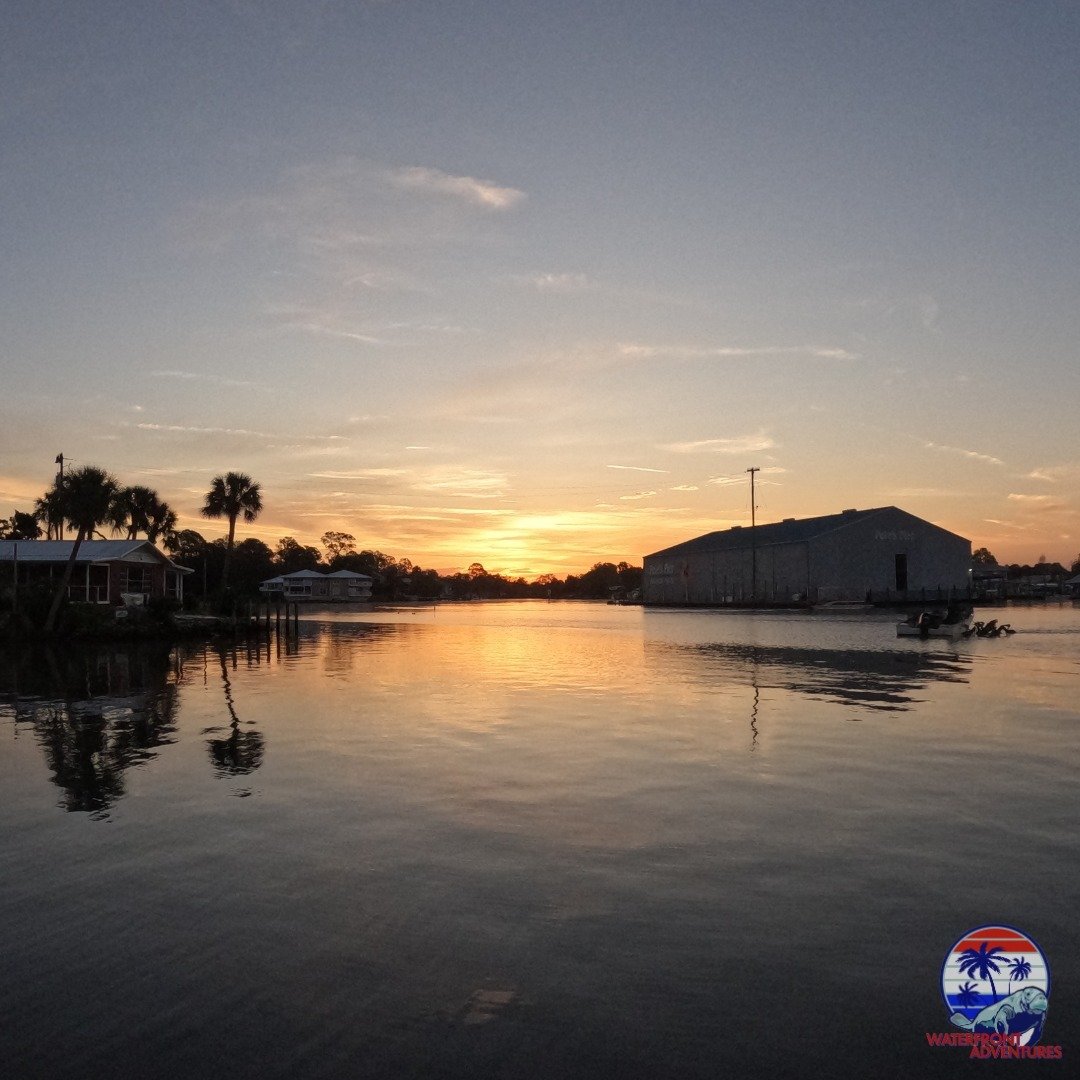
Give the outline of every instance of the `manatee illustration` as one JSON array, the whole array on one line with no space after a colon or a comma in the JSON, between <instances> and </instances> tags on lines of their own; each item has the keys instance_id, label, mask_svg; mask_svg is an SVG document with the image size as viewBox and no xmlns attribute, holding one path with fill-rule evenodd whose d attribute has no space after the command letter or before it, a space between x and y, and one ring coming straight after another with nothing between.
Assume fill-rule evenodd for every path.
<instances>
[{"instance_id":1,"label":"manatee illustration","mask_svg":"<svg viewBox=\"0 0 1080 1080\"><path fill-rule=\"evenodd\" d=\"M981 1033L1016 1034L1033 1029L1033 1042L1039 1038L1048 1008L1048 998L1042 990L1035 987L1026 987L984 1008L972 1020L960 1013L954 1013L950 1018L950 1022L963 1029Z\"/></svg>"}]
</instances>

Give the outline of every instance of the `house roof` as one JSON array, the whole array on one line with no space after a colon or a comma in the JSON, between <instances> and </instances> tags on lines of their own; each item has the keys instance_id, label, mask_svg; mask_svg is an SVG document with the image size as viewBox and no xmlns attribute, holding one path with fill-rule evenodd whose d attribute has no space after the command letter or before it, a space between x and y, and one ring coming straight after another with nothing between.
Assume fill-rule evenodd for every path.
<instances>
[{"instance_id":1,"label":"house roof","mask_svg":"<svg viewBox=\"0 0 1080 1080\"><path fill-rule=\"evenodd\" d=\"M147 540L86 540L80 545L75 560L77 564L123 561L137 551L145 551L180 572L193 572L188 568L179 566ZM0 541L0 561L26 563L65 563L70 557L75 540L21 540L17 541Z\"/></svg>"},{"instance_id":2,"label":"house roof","mask_svg":"<svg viewBox=\"0 0 1080 1080\"><path fill-rule=\"evenodd\" d=\"M280 584L286 581L299 581L314 580L343 579L372 582L373 579L369 576L346 570L342 570L332 573L325 573L314 570L299 570L286 575L280 575L262 582L263 585Z\"/></svg>"},{"instance_id":3,"label":"house roof","mask_svg":"<svg viewBox=\"0 0 1080 1080\"><path fill-rule=\"evenodd\" d=\"M846 510L839 513L804 519L789 519L779 522L755 526L753 543L756 547L804 542L883 512L898 509L894 507L879 507L865 510ZM751 547L751 528L737 526L729 529L713 532L653 553L645 557L692 554Z\"/></svg>"}]
</instances>

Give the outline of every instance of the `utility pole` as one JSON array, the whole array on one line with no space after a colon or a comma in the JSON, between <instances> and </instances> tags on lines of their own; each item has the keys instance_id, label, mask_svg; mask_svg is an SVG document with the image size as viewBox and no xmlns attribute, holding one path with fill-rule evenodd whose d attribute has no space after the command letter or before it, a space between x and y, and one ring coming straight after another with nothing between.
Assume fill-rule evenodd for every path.
<instances>
[{"instance_id":1,"label":"utility pole","mask_svg":"<svg viewBox=\"0 0 1080 1080\"><path fill-rule=\"evenodd\" d=\"M61 451L55 459L55 463L60 467L56 478L56 490L59 495L62 490L64 474L64 456ZM57 540L64 540L63 531L63 519L61 515L57 528L58 532Z\"/></svg>"},{"instance_id":2,"label":"utility pole","mask_svg":"<svg viewBox=\"0 0 1080 1080\"><path fill-rule=\"evenodd\" d=\"M760 471L759 467L751 467L745 471L750 474L751 498L751 542L752 564L751 599L756 599L756 537L755 533L756 525L755 482L755 473Z\"/></svg>"}]
</instances>

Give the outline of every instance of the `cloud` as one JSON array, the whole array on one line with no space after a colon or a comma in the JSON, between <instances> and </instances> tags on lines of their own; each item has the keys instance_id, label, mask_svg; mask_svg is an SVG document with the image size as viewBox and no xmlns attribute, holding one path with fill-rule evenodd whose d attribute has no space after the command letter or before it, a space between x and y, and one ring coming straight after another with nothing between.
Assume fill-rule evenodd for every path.
<instances>
[{"instance_id":1,"label":"cloud","mask_svg":"<svg viewBox=\"0 0 1080 1080\"><path fill-rule=\"evenodd\" d=\"M613 464L608 464L604 467L611 469L665 474L670 470L663 470L654 468Z\"/></svg>"},{"instance_id":2,"label":"cloud","mask_svg":"<svg viewBox=\"0 0 1080 1080\"><path fill-rule=\"evenodd\" d=\"M929 441L924 444L926 448L948 453L958 454L972 460L977 460L985 463L999 466L1005 464L1002 460L990 455L975 451L947 445L937 444Z\"/></svg>"},{"instance_id":3,"label":"cloud","mask_svg":"<svg viewBox=\"0 0 1080 1080\"><path fill-rule=\"evenodd\" d=\"M849 361L860 359L858 355L842 348L827 348L812 346L776 346L746 347L724 346L702 347L675 345L650 345L634 343L624 343L618 347L620 355L629 359L680 358L694 359L701 358L715 358L719 359L794 356L806 356L810 358Z\"/></svg>"},{"instance_id":4,"label":"cloud","mask_svg":"<svg viewBox=\"0 0 1080 1080\"><path fill-rule=\"evenodd\" d=\"M498 498L505 497L509 481L506 475L499 473L489 473L473 469L448 469L433 471L423 475L411 485L413 490L470 498Z\"/></svg>"},{"instance_id":5,"label":"cloud","mask_svg":"<svg viewBox=\"0 0 1080 1080\"><path fill-rule=\"evenodd\" d=\"M249 389L266 389L265 385L251 380L244 380L228 378L208 373L203 373L180 370L156 370L150 372L151 377L176 380L208 382L217 385ZM135 407L141 412L141 406Z\"/></svg>"},{"instance_id":6,"label":"cloud","mask_svg":"<svg viewBox=\"0 0 1080 1080\"><path fill-rule=\"evenodd\" d=\"M1054 483L1080 474L1080 464L1072 463L1061 465L1037 468L1026 474L1025 479Z\"/></svg>"},{"instance_id":7,"label":"cloud","mask_svg":"<svg viewBox=\"0 0 1080 1080\"><path fill-rule=\"evenodd\" d=\"M620 500L625 501L633 501L655 496L658 493L655 491L646 491L633 494L620 496Z\"/></svg>"},{"instance_id":8,"label":"cloud","mask_svg":"<svg viewBox=\"0 0 1080 1080\"><path fill-rule=\"evenodd\" d=\"M1066 509L1066 504L1054 496L1042 494L1035 494L1009 493L1007 497L1010 501L1017 503L1028 510L1041 513L1054 512Z\"/></svg>"},{"instance_id":9,"label":"cloud","mask_svg":"<svg viewBox=\"0 0 1080 1080\"><path fill-rule=\"evenodd\" d=\"M659 449L682 454L695 453L714 453L727 455L746 454L760 452L773 448L777 445L772 438L763 432L757 434L725 438L718 438L666 444L660 444Z\"/></svg>"},{"instance_id":10,"label":"cloud","mask_svg":"<svg viewBox=\"0 0 1080 1080\"><path fill-rule=\"evenodd\" d=\"M400 188L441 195L449 195L488 209L500 210L508 209L526 197L523 191L511 187L501 186L493 182L468 176L455 176L433 168L415 166L392 170L389 175L391 182Z\"/></svg>"},{"instance_id":11,"label":"cloud","mask_svg":"<svg viewBox=\"0 0 1080 1080\"><path fill-rule=\"evenodd\" d=\"M516 279L542 292L563 293L576 293L594 290L595 285L585 274L563 272L565 273L544 273L528 277Z\"/></svg>"},{"instance_id":12,"label":"cloud","mask_svg":"<svg viewBox=\"0 0 1080 1080\"><path fill-rule=\"evenodd\" d=\"M683 484L671 488L672 491L685 491L687 492L700 490L697 485L687 484Z\"/></svg>"},{"instance_id":13,"label":"cloud","mask_svg":"<svg viewBox=\"0 0 1080 1080\"><path fill-rule=\"evenodd\" d=\"M133 425L139 430L170 433L199 434L219 434L249 438L278 439L282 437L282 433L273 433L241 428L209 427L189 425L170 425L146 422ZM294 437L301 440L317 442L343 440L343 435L300 435Z\"/></svg>"}]
</instances>

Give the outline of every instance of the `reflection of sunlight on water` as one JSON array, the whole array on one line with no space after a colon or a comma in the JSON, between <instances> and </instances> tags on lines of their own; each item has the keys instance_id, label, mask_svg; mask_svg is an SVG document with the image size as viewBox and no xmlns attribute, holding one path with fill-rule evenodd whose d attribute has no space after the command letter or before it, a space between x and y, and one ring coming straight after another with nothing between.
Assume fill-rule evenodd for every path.
<instances>
[{"instance_id":1,"label":"reflection of sunlight on water","mask_svg":"<svg viewBox=\"0 0 1080 1080\"><path fill-rule=\"evenodd\" d=\"M150 664L123 650L36 666L0 661L0 861L0 933L11 980L21 986L0 1037L55 1054L57 1076L96 1038L104 1057L153 1044L165 1073L194 1076L206 1051L185 1033L215 1031L233 1010L218 1050L234 1075L319 1075L328 1039L337 1055L323 1074L374 1075L444 1075L481 1045L454 1043L456 1035L489 1038L513 1076L562 1047L634 1046L638 1063L659 1046L648 1075L659 1075L688 1048L713 1071L733 1060L721 986L740 974L739 1005L755 1032L795 1031L812 1042L819 1022L775 989L803 985L845 995L851 1031L863 1032L901 1007L907 1030L918 1031L943 950L987 906L1021 913L1062 956L1080 952L1072 910L1059 899L1077 891L1075 632L1067 614L1009 614L1023 632L1005 642L898 643L891 616L833 620L788 614L650 612L604 606L502 604L402 614L309 613L296 637L238 642L235 648L186 644ZM57 810L57 787L81 809L106 806L112 826ZM908 977L883 981L879 961L901 940ZM148 1015L131 986L146 986L161 1009ZM987 872L987 851L1001 857L1016 873ZM159 1033L162 1008L179 1034L171 1042ZM912 1044L889 1038L890 1056ZM904 1074L924 1075L911 1055Z\"/></svg>"}]
</instances>

